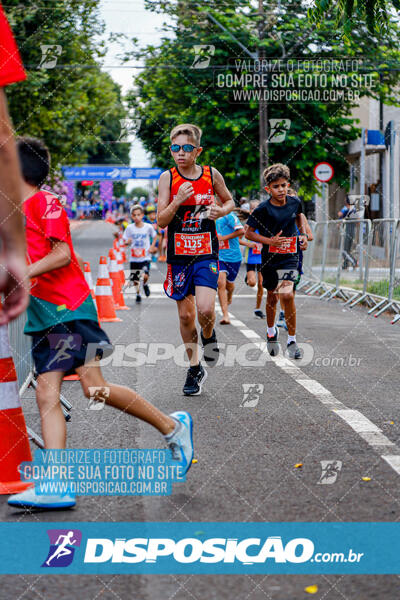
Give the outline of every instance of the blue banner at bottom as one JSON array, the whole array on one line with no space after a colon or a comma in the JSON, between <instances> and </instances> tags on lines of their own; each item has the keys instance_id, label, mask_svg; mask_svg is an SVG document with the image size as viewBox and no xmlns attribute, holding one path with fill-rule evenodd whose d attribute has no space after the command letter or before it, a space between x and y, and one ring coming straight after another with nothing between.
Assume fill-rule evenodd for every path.
<instances>
[{"instance_id":1,"label":"blue banner at bottom","mask_svg":"<svg viewBox=\"0 0 400 600\"><path fill-rule=\"evenodd\" d=\"M50 522L46 523L0 523L0 574L89 574L93 573L116 574L372 574L400 574L400 523L238 523L208 522L182 523L148 522L144 523L132 522L107 523L103 522Z\"/></svg>"}]
</instances>

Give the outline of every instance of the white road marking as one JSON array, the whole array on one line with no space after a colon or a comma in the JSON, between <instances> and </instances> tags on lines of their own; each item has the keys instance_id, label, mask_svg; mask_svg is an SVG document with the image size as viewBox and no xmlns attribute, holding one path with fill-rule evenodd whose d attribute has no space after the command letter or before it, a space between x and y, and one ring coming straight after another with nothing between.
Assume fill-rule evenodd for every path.
<instances>
[{"instance_id":1,"label":"white road marking","mask_svg":"<svg viewBox=\"0 0 400 600\"><path fill-rule=\"evenodd\" d=\"M163 283L150 283L149 285L152 297L157 298L164 298L168 299L168 296L164 293ZM255 298L255 294L241 294L239 293L234 296L236 300L236 298ZM247 326L242 322L235 318L231 321L232 325L239 326L246 328ZM135 293L134 286L129 286L131 287L126 288L123 293L129 295ZM126 279L127 280L129 279L130 271L125 269ZM306 295L296 295L296 298L307 297ZM153 269L153 265L151 268Z\"/></svg>"},{"instance_id":2,"label":"white road marking","mask_svg":"<svg viewBox=\"0 0 400 600\"><path fill-rule=\"evenodd\" d=\"M399 473L400 473L400 456L398 455L385 455L381 457L393 468L393 469Z\"/></svg>"},{"instance_id":3,"label":"white road marking","mask_svg":"<svg viewBox=\"0 0 400 600\"><path fill-rule=\"evenodd\" d=\"M261 337L255 332L251 330L247 329L240 329L241 332L245 337L253 339L261 339Z\"/></svg>"},{"instance_id":4,"label":"white road marking","mask_svg":"<svg viewBox=\"0 0 400 600\"><path fill-rule=\"evenodd\" d=\"M268 355L269 359L279 368L289 375L300 385L320 401L323 405L327 406L332 413L337 415L349 425L363 440L367 442L372 449L379 454L396 473L400 475L400 449L382 433L381 429L359 411L350 409L334 396L330 391L317 381L309 377L298 367L290 360L281 355L274 357L269 356L266 342L254 342L255 346ZM257 333L249 329L230 312L231 324L239 328L242 334L247 338L261 338Z\"/></svg>"}]
</instances>

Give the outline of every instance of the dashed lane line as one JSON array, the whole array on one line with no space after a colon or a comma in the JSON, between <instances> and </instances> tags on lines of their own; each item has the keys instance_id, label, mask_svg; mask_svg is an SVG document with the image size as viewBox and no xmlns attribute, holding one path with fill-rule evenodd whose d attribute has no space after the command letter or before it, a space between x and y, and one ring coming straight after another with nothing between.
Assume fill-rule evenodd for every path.
<instances>
[{"instance_id":1,"label":"dashed lane line","mask_svg":"<svg viewBox=\"0 0 400 600\"><path fill-rule=\"evenodd\" d=\"M343 420L392 468L396 473L400 475L400 449L384 435L380 428L359 411L350 409L338 399L326 388L316 380L309 377L289 359L282 356L273 357L269 355L266 342L260 342L260 336L232 314L229 313L232 325L238 328L241 333L248 339L254 339L254 345L267 355L268 359L281 369L317 399L332 412Z\"/></svg>"}]
</instances>

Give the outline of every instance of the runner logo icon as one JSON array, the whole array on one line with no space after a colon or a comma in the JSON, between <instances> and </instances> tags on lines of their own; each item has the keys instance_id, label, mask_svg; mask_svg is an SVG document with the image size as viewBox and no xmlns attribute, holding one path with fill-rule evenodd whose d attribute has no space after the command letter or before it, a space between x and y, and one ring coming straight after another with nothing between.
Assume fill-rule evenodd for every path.
<instances>
[{"instance_id":1,"label":"runner logo icon","mask_svg":"<svg viewBox=\"0 0 400 600\"><path fill-rule=\"evenodd\" d=\"M242 407L257 407L260 397L263 393L264 389L264 385L257 383L252 383L250 384L246 383L242 385L244 394L242 402L240 405Z\"/></svg>"},{"instance_id":2,"label":"runner logo icon","mask_svg":"<svg viewBox=\"0 0 400 600\"><path fill-rule=\"evenodd\" d=\"M59 201L58 197L51 194L46 194L46 202L47 206L42 218L45 219L58 219L62 214L63 208Z\"/></svg>"},{"instance_id":3,"label":"runner logo icon","mask_svg":"<svg viewBox=\"0 0 400 600\"><path fill-rule=\"evenodd\" d=\"M44 567L54 567L56 568L69 566L72 562L74 557L75 549L80 546L82 538L82 533L80 530L58 529L47 530L50 542L50 546L48 554L44 562L41 566Z\"/></svg>"}]
</instances>

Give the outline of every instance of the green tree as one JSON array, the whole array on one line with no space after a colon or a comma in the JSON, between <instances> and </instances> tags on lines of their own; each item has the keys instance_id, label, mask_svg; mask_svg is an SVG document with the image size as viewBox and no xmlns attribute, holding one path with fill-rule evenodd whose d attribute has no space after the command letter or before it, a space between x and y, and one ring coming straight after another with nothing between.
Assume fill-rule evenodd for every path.
<instances>
[{"instance_id":1,"label":"green tree","mask_svg":"<svg viewBox=\"0 0 400 600\"><path fill-rule=\"evenodd\" d=\"M352 41L348 44L334 28L334 18L328 19L318 28L309 23L301 0L287 0L280 11L276 8L263 15L254 12L252 2L209 3L200 5L164 1L161 5L148 2L149 8L175 14L174 37L165 37L159 46L148 46L138 54L145 65L129 98L130 105L141 119L141 127L138 135L158 166L167 168L172 164L168 148L170 129L179 122L194 122L204 129L202 144L204 148L202 162L214 164L224 175L230 188L240 195L258 191L258 102L253 100L240 104L233 103L228 93L214 85L218 73L227 72L229 63L235 58L248 58L229 34L216 26L206 15L207 9L226 28L233 32L238 41L253 51L261 50L267 60L294 57L303 59L362 56L370 60L376 90L362 89L362 93L387 97L397 77L397 72L389 72L381 83L375 65L398 57L399 33L397 26L391 26L390 35L380 47L372 46L365 25L354 28ZM270 143L269 148L270 162L282 161L290 166L293 178L300 186L303 195L309 199L316 188L312 172L315 163L328 159L334 165L336 182L346 187L348 179L348 166L346 160L347 143L360 134L351 115L352 102L337 104L296 102L287 105L268 104L268 118L290 119L292 123L284 143ZM193 69L194 45L214 45L215 51L208 69ZM265 39L259 40L260 30Z\"/></svg>"},{"instance_id":2,"label":"green tree","mask_svg":"<svg viewBox=\"0 0 400 600\"><path fill-rule=\"evenodd\" d=\"M136 197L141 198L139 197L143 196L147 199L149 196L149 190L145 188L141 187L136 187L131 189L128 193L128 197L132 199L132 198Z\"/></svg>"},{"instance_id":3,"label":"green tree","mask_svg":"<svg viewBox=\"0 0 400 600\"><path fill-rule=\"evenodd\" d=\"M341 27L346 36L350 38L354 25L360 22L365 22L370 33L373 34L380 30L388 31L389 22L393 17L394 12L400 10L400 0L315 0L308 13L311 21L320 25L326 16L332 14L336 16L336 25Z\"/></svg>"},{"instance_id":4,"label":"green tree","mask_svg":"<svg viewBox=\"0 0 400 600\"><path fill-rule=\"evenodd\" d=\"M35 135L44 139L50 149L54 168L78 162L126 162L129 152L128 144L109 144L114 133L116 141L119 136L119 120L126 115L119 88L108 74L101 71L99 60L104 54L104 44L101 40L104 30L98 11L99 0L66 0L62 2L51 0L39 4L34 0L26 0L22 6L20 0L7 0L6 11L17 40L28 75L27 81L13 86L8 94L11 114L17 135ZM61 53L56 55L57 63L53 68L43 68L42 49L44 45L61 47Z\"/></svg>"}]
</instances>

